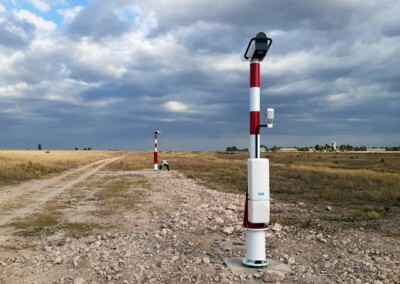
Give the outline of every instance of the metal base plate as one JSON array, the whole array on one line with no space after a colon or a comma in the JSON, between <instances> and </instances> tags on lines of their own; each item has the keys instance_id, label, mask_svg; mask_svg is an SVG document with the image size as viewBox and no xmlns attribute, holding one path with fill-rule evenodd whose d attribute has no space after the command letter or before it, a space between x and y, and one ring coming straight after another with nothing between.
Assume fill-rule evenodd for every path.
<instances>
[{"instance_id":1,"label":"metal base plate","mask_svg":"<svg viewBox=\"0 0 400 284\"><path fill-rule=\"evenodd\" d=\"M244 273L247 274L251 274L253 273L267 271L267 270L280 271L286 273L291 273L292 271L288 265L284 264L277 260L268 258L267 261L268 261L268 265L263 267L250 267L245 265L244 266L242 260L244 259L241 257L235 257L231 258L223 258L223 260L227 266L232 272L235 275L239 275Z\"/></svg>"},{"instance_id":2,"label":"metal base plate","mask_svg":"<svg viewBox=\"0 0 400 284\"><path fill-rule=\"evenodd\" d=\"M243 257L242 262L243 264L250 267L264 267L268 265L269 264L268 260L251 260L244 258Z\"/></svg>"}]
</instances>

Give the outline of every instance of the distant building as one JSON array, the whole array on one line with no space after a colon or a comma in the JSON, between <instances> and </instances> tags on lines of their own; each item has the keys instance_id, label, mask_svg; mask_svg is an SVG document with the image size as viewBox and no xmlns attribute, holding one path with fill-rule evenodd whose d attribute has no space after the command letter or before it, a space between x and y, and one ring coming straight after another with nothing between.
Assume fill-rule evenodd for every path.
<instances>
[{"instance_id":1,"label":"distant building","mask_svg":"<svg viewBox=\"0 0 400 284\"><path fill-rule=\"evenodd\" d=\"M335 151L336 151L336 149L337 145L335 141L334 140L331 144L332 150Z\"/></svg>"},{"instance_id":2,"label":"distant building","mask_svg":"<svg viewBox=\"0 0 400 284\"><path fill-rule=\"evenodd\" d=\"M386 149L384 148L367 148L367 152L373 152L371 153L378 152L386 152Z\"/></svg>"},{"instance_id":3,"label":"distant building","mask_svg":"<svg viewBox=\"0 0 400 284\"><path fill-rule=\"evenodd\" d=\"M280 152L297 152L299 151L295 148L281 148L277 151Z\"/></svg>"}]
</instances>

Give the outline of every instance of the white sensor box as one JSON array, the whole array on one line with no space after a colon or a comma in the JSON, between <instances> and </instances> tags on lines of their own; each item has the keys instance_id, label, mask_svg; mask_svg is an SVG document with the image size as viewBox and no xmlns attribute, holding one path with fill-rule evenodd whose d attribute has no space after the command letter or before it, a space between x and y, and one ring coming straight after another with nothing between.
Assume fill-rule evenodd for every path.
<instances>
[{"instance_id":1,"label":"white sensor box","mask_svg":"<svg viewBox=\"0 0 400 284\"><path fill-rule=\"evenodd\" d=\"M248 221L255 224L260 223L268 224L270 220L270 199L269 176L269 159L253 158L248 160Z\"/></svg>"},{"instance_id":2,"label":"white sensor box","mask_svg":"<svg viewBox=\"0 0 400 284\"><path fill-rule=\"evenodd\" d=\"M257 159L253 158L248 160L248 200L270 200L269 177L269 159L263 159L259 158Z\"/></svg>"},{"instance_id":3,"label":"white sensor box","mask_svg":"<svg viewBox=\"0 0 400 284\"><path fill-rule=\"evenodd\" d=\"M270 220L270 204L269 200L256 201L248 200L248 221L255 224L260 223L269 224Z\"/></svg>"}]
</instances>

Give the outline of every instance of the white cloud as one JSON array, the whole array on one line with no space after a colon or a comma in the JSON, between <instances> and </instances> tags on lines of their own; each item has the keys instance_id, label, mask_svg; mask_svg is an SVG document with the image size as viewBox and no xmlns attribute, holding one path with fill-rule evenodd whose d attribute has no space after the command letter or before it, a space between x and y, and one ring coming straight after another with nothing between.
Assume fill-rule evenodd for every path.
<instances>
[{"instance_id":1,"label":"white cloud","mask_svg":"<svg viewBox=\"0 0 400 284\"><path fill-rule=\"evenodd\" d=\"M128 70L126 65L130 63L130 59L131 53L126 51L123 48L119 49L121 42L115 41L116 42L111 41L107 43L103 44L92 42L85 38L78 43L71 43L72 47L74 51L73 55L74 61L86 69L99 74L113 78L119 78L125 74Z\"/></svg>"},{"instance_id":2,"label":"white cloud","mask_svg":"<svg viewBox=\"0 0 400 284\"><path fill-rule=\"evenodd\" d=\"M3 54L3 56L0 52L0 80L1 80L6 83L2 85L0 82L0 84L3 88L8 86L8 80L12 86L13 82L20 82L22 83L21 77L24 77L24 73L20 69L15 67L22 67L23 63L26 58L26 55L22 52L18 51L10 54Z\"/></svg>"},{"instance_id":3,"label":"white cloud","mask_svg":"<svg viewBox=\"0 0 400 284\"><path fill-rule=\"evenodd\" d=\"M5 8L0 2L0 13L4 13L5 12Z\"/></svg>"},{"instance_id":4,"label":"white cloud","mask_svg":"<svg viewBox=\"0 0 400 284\"><path fill-rule=\"evenodd\" d=\"M26 0L30 3L37 9L41 11L42 12L46 12L50 10L50 6L45 2L41 0Z\"/></svg>"},{"instance_id":5,"label":"white cloud","mask_svg":"<svg viewBox=\"0 0 400 284\"><path fill-rule=\"evenodd\" d=\"M55 30L57 26L54 22L46 20L29 11L25 10L20 10L16 12L14 12L14 13L17 19L30 23L36 27L38 29L47 32L51 32Z\"/></svg>"},{"instance_id":6,"label":"white cloud","mask_svg":"<svg viewBox=\"0 0 400 284\"><path fill-rule=\"evenodd\" d=\"M47 101L60 102L72 105L86 105L85 101L82 99L80 94L84 91L92 87L97 87L99 84L89 84L85 82L77 80L69 79L68 78L57 81L43 81L34 88L39 89L43 89L45 90L42 96L43 99Z\"/></svg>"},{"instance_id":7,"label":"white cloud","mask_svg":"<svg viewBox=\"0 0 400 284\"><path fill-rule=\"evenodd\" d=\"M128 22L132 22L134 25L134 30L138 33L144 36L148 35L151 31L156 29L158 26L158 20L154 11L150 9L137 6L129 5L131 6L124 6L121 8L114 9L114 13L118 16L121 21Z\"/></svg>"},{"instance_id":8,"label":"white cloud","mask_svg":"<svg viewBox=\"0 0 400 284\"><path fill-rule=\"evenodd\" d=\"M281 56L277 56L272 59L268 65L269 72L270 72L274 75L279 75L292 72L299 73L304 73L308 69L315 67L311 64L314 60L313 53L306 51L303 50L294 52Z\"/></svg>"},{"instance_id":9,"label":"white cloud","mask_svg":"<svg viewBox=\"0 0 400 284\"><path fill-rule=\"evenodd\" d=\"M73 21L81 10L85 7L82 6L75 6L74 8L68 9L61 9L57 10L57 13L63 16L63 22L65 23L69 23L73 22Z\"/></svg>"},{"instance_id":10,"label":"white cloud","mask_svg":"<svg viewBox=\"0 0 400 284\"><path fill-rule=\"evenodd\" d=\"M339 94L334 94L327 96L326 101L332 103L345 103L349 96L348 94L341 93Z\"/></svg>"},{"instance_id":11,"label":"white cloud","mask_svg":"<svg viewBox=\"0 0 400 284\"><path fill-rule=\"evenodd\" d=\"M286 83L286 84L272 86L268 86L261 91L269 96L269 95L276 96L292 95L300 90L304 90L308 93L315 94L323 92L327 88L326 84L317 80L309 79L303 79L305 80L300 80Z\"/></svg>"},{"instance_id":12,"label":"white cloud","mask_svg":"<svg viewBox=\"0 0 400 284\"><path fill-rule=\"evenodd\" d=\"M189 111L188 110L188 106L183 103L176 101L169 101L163 105L165 110L169 111L170 112L177 112L181 113Z\"/></svg>"},{"instance_id":13,"label":"white cloud","mask_svg":"<svg viewBox=\"0 0 400 284\"><path fill-rule=\"evenodd\" d=\"M357 85L345 90L342 87L343 92L338 93L334 93L321 98L322 101L327 103L333 108L335 107L357 105L361 106L364 103L372 103L380 100L393 101L399 97L396 93L390 92L381 86L377 84L370 84L368 85ZM339 89L340 85L335 87Z\"/></svg>"},{"instance_id":14,"label":"white cloud","mask_svg":"<svg viewBox=\"0 0 400 284\"><path fill-rule=\"evenodd\" d=\"M19 82L15 84L9 84L4 86L0 86L0 97L4 99L12 99L21 98L25 97L25 94L28 89L29 89L29 85L27 83L23 82Z\"/></svg>"}]
</instances>

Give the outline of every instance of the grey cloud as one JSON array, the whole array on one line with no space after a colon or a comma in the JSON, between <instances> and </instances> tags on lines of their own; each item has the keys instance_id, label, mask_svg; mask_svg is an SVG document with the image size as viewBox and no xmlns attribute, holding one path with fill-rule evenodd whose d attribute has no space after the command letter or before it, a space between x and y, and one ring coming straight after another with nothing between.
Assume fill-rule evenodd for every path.
<instances>
[{"instance_id":1,"label":"grey cloud","mask_svg":"<svg viewBox=\"0 0 400 284\"><path fill-rule=\"evenodd\" d=\"M106 37L117 37L125 32L129 30L129 25L125 22L118 18L118 17L110 8L110 4L105 3L101 2L96 2L81 10L72 23L68 26L68 33L72 36L87 36L92 37L96 39L100 39Z\"/></svg>"},{"instance_id":2,"label":"grey cloud","mask_svg":"<svg viewBox=\"0 0 400 284\"><path fill-rule=\"evenodd\" d=\"M240 1L234 2L226 0L224 1L190 1L175 6L173 1L166 1L162 3L158 1L149 1L153 9L156 10L160 23L160 29L174 29L179 26L184 25L189 25L200 20L201 21L226 23L230 24L234 23L237 29L247 30L251 27L256 27L271 30L275 29L288 30L303 28L321 30L337 29L342 28L350 23L352 19L352 15L355 10L364 10L364 6L344 2L332 1L328 3L315 0L311 1L292 1L288 0L280 1L275 1L271 0L265 1L256 0L248 1Z\"/></svg>"},{"instance_id":3,"label":"grey cloud","mask_svg":"<svg viewBox=\"0 0 400 284\"><path fill-rule=\"evenodd\" d=\"M12 15L7 15L4 22L0 23L0 45L10 48L17 49L25 48L34 37L35 27L29 23L22 21L23 22L16 20Z\"/></svg>"},{"instance_id":4,"label":"grey cloud","mask_svg":"<svg viewBox=\"0 0 400 284\"><path fill-rule=\"evenodd\" d=\"M203 22L205 21L198 21L189 26L177 28L176 30L171 32L173 36L177 38L186 48L192 52L208 52L210 49L213 52L219 52L224 53L237 50L238 46L238 42L237 35L235 35L235 30L233 26L225 24Z\"/></svg>"},{"instance_id":5,"label":"grey cloud","mask_svg":"<svg viewBox=\"0 0 400 284\"><path fill-rule=\"evenodd\" d=\"M398 26L392 26L385 28L383 32L385 36L390 37L399 37L400 35L400 25L396 25Z\"/></svg>"}]
</instances>

